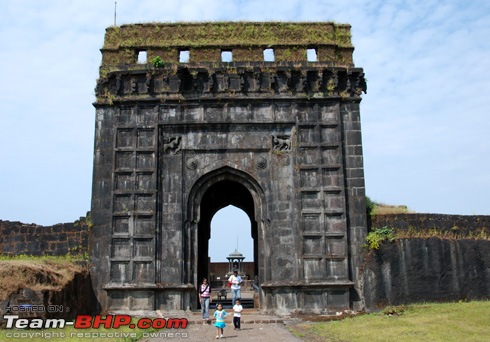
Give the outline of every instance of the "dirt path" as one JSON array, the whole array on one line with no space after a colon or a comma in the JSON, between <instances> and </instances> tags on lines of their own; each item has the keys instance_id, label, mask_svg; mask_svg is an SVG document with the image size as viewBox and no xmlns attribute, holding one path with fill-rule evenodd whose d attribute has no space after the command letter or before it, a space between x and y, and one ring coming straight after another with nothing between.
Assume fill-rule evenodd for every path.
<instances>
[{"instance_id":1,"label":"dirt path","mask_svg":"<svg viewBox=\"0 0 490 342\"><path fill-rule=\"evenodd\" d=\"M284 324L276 323L268 324L242 324L242 329L239 331L233 329L233 324L228 324L224 331L224 337L219 340L232 341L252 341L256 342L261 341L288 342L299 342L303 341L297 338L289 332ZM177 341L198 342L216 340L216 329L211 325L190 324L187 329L179 331L175 330L174 332L176 335L170 336L171 332L163 333L156 333L161 335L151 338L150 336L140 341L146 342ZM176 337L177 333L181 333L180 337Z\"/></svg>"}]
</instances>

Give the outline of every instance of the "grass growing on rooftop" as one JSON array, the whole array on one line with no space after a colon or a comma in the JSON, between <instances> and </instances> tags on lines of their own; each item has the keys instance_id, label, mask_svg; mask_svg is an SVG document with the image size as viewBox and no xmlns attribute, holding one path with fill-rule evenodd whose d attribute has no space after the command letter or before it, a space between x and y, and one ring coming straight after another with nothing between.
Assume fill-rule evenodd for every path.
<instances>
[{"instance_id":1,"label":"grass growing on rooftop","mask_svg":"<svg viewBox=\"0 0 490 342\"><path fill-rule=\"evenodd\" d=\"M322 341L331 342L348 341L352 342L361 341L395 341L399 342L428 341L434 342L441 341L448 342L455 341L490 341L490 301L473 301L471 302L418 304L395 308L381 312L362 315L338 321L315 323L303 323L290 327L291 332L306 341Z\"/></svg>"},{"instance_id":2,"label":"grass growing on rooftop","mask_svg":"<svg viewBox=\"0 0 490 342\"><path fill-rule=\"evenodd\" d=\"M218 42L222 46L232 45L245 46L251 44L267 45L290 44L331 44L335 44L352 48L350 26L328 22L212 22L176 23L146 23L107 27L104 48L118 48L122 46L191 46L214 45Z\"/></svg>"}]
</instances>

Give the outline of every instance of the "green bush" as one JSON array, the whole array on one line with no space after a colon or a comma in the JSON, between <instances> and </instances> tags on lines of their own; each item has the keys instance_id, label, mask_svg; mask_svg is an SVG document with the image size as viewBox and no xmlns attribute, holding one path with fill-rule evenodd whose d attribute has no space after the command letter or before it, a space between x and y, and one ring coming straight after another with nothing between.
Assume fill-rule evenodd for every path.
<instances>
[{"instance_id":1,"label":"green bush","mask_svg":"<svg viewBox=\"0 0 490 342\"><path fill-rule=\"evenodd\" d=\"M371 249L379 249L380 244L384 241L387 240L391 242L395 239L395 234L393 229L385 226L386 227L380 228L375 228L372 232L368 233L367 238L366 236L367 246Z\"/></svg>"},{"instance_id":2,"label":"green bush","mask_svg":"<svg viewBox=\"0 0 490 342\"><path fill-rule=\"evenodd\" d=\"M162 58L159 56L155 56L151 61L152 65L156 68L160 68L164 67L164 63Z\"/></svg>"}]
</instances>

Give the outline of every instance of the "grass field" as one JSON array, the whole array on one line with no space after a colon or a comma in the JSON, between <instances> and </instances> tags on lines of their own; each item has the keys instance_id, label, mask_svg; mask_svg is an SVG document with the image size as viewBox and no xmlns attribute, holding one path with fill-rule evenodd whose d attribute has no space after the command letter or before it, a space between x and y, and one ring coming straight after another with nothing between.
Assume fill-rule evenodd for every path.
<instances>
[{"instance_id":1,"label":"grass field","mask_svg":"<svg viewBox=\"0 0 490 342\"><path fill-rule=\"evenodd\" d=\"M305 341L321 342L392 341L402 342L427 341L435 342L440 341L448 342L453 341L490 341L490 301L475 301L471 302L418 304L398 307L393 307L383 312L361 315L339 321L312 323L303 323L290 327L291 332ZM396 313L391 315L386 314L387 311Z\"/></svg>"}]
</instances>

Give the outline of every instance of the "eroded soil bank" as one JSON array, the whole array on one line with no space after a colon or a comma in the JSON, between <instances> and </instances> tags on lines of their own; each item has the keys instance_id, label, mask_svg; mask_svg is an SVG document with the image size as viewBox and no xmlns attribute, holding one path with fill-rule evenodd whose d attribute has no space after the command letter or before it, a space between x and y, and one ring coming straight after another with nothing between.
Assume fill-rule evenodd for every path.
<instances>
[{"instance_id":1,"label":"eroded soil bank","mask_svg":"<svg viewBox=\"0 0 490 342\"><path fill-rule=\"evenodd\" d=\"M72 319L78 314L90 314L97 310L97 302L91 284L90 276L86 262L76 262L65 260L58 260L40 259L38 260L16 260L0 261L0 318L6 313L15 314L24 317L59 318Z\"/></svg>"}]
</instances>

